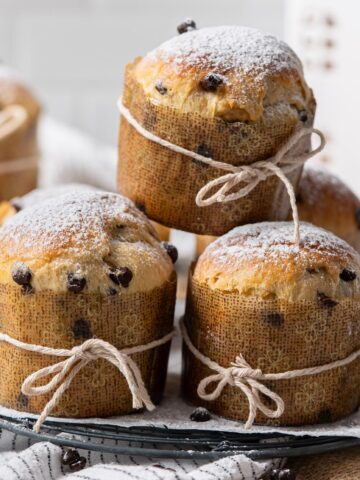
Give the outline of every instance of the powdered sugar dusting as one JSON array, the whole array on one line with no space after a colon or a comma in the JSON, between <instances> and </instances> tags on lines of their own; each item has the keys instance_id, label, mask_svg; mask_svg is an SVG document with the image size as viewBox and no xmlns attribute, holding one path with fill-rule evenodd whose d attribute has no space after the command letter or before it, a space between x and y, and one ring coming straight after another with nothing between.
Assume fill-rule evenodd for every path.
<instances>
[{"instance_id":1,"label":"powdered sugar dusting","mask_svg":"<svg viewBox=\"0 0 360 480\"><path fill-rule=\"evenodd\" d=\"M109 231L118 224L122 226L132 226L139 231L151 241L156 242L152 235L152 226L145 216L140 212L130 200L119 195L105 192L89 191L76 191L47 200L25 209L7 220L0 230L0 241L9 247L2 255L15 256L21 243L21 250L28 252L28 255L35 256L37 252L55 251L61 255L61 251L67 249L79 254L84 253L89 249L96 251L101 256L101 250L108 246L109 240Z\"/></svg>"},{"instance_id":2,"label":"powdered sugar dusting","mask_svg":"<svg viewBox=\"0 0 360 480\"><path fill-rule=\"evenodd\" d=\"M286 70L296 70L302 73L302 67L299 59L289 46L272 35L262 33L255 29L237 26L220 26L191 31L175 37L164 43L149 54L150 57L159 58L179 64L209 68L218 73L224 73L232 69L237 69L245 72L250 72L260 77L270 72L280 72Z\"/></svg>"},{"instance_id":3,"label":"powdered sugar dusting","mask_svg":"<svg viewBox=\"0 0 360 480\"><path fill-rule=\"evenodd\" d=\"M216 264L228 265L231 258L234 262L255 258L265 263L269 261L273 264L282 264L291 257L296 257L298 263L305 262L309 252L317 252L325 258L335 258L342 254L346 258L353 257L360 267L360 256L347 243L329 232L305 222L300 222L300 233L301 239L300 248L293 243L294 227L293 222L264 222L262 223L254 224L237 227L215 241L208 246L202 256L216 259Z\"/></svg>"}]
</instances>

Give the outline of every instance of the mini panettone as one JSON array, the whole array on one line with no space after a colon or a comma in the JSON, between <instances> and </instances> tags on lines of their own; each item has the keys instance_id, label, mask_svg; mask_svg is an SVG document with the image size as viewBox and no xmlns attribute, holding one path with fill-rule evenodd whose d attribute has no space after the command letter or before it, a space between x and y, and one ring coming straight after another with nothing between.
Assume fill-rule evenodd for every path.
<instances>
[{"instance_id":1,"label":"mini panettone","mask_svg":"<svg viewBox=\"0 0 360 480\"><path fill-rule=\"evenodd\" d=\"M306 221L330 231L346 241L357 250L360 251L360 200L339 178L325 171L313 168L306 168L303 173L299 186L299 190L297 196L297 203L300 219Z\"/></svg>"},{"instance_id":2,"label":"mini panettone","mask_svg":"<svg viewBox=\"0 0 360 480\"><path fill-rule=\"evenodd\" d=\"M144 405L134 402L134 396L140 396L147 408L161 399L166 374L170 335L172 331L176 285L176 275L173 268L174 252L168 245L160 243L151 224L131 201L119 195L103 192L79 191L51 199L26 208L7 220L0 230L0 326L0 405L31 413L49 412L50 406L55 408L53 413L58 416L73 417L107 416L127 413ZM42 394L36 388L51 380L60 370L65 377ZM66 350L65 358L58 353L50 356L42 350L31 351L31 345ZM55 388L70 378L70 382L55 406L49 401L59 394ZM58 370L47 371L49 366L61 361ZM37 371L35 388L29 376L34 379L33 373ZM13 342L24 342L19 346Z\"/></svg>"},{"instance_id":3,"label":"mini panettone","mask_svg":"<svg viewBox=\"0 0 360 480\"><path fill-rule=\"evenodd\" d=\"M284 43L271 36L252 29L236 26L214 27L216 28L191 29L164 43L144 57L135 59L126 69L123 97L119 104L122 115L120 131L118 187L121 192L143 206L151 219L168 226L200 234L220 235L237 225L264 220L283 220L287 218L289 207L289 198L283 183L273 174L267 177L263 170L256 175L247 168L253 163L270 159L298 131L312 127L315 110L315 100L303 77L302 65L295 53ZM218 202L218 198L235 193L247 185L237 178L222 180L201 197L206 206L199 207L197 195L204 186L229 173L229 169L243 167L247 181L256 182L255 187L242 198L232 201ZM310 149L310 135L306 134L289 148L293 156L303 154ZM286 173L291 183L296 187L302 169L301 164ZM173 146L201 155L203 161L178 151L174 151ZM218 168L203 162L210 158L222 163ZM172 144L159 144L159 139Z\"/></svg>"},{"instance_id":4,"label":"mini panettone","mask_svg":"<svg viewBox=\"0 0 360 480\"><path fill-rule=\"evenodd\" d=\"M25 208L31 207L43 201L66 194L87 191L101 191L90 185L77 183L67 183L45 188L37 188L22 196L18 196L6 201L0 202L0 225L3 224L6 219L11 217Z\"/></svg>"},{"instance_id":5,"label":"mini panettone","mask_svg":"<svg viewBox=\"0 0 360 480\"><path fill-rule=\"evenodd\" d=\"M30 91L11 69L5 66L0 66L0 200L6 200L18 195L22 195L36 187L37 179L37 164L39 152L37 137L37 126L40 110L39 103Z\"/></svg>"},{"instance_id":6,"label":"mini panettone","mask_svg":"<svg viewBox=\"0 0 360 480\"><path fill-rule=\"evenodd\" d=\"M354 248L360 252L360 200L340 179L326 171L308 167L304 169L299 185L298 193L296 198L299 215L300 220L308 222L330 231L346 241ZM196 253L198 257L212 241L213 242L217 237L209 236L198 236L196 238Z\"/></svg>"},{"instance_id":7,"label":"mini panettone","mask_svg":"<svg viewBox=\"0 0 360 480\"><path fill-rule=\"evenodd\" d=\"M299 247L293 243L293 224L289 222L269 223L265 222L236 228L212 243L199 258L191 273L184 327L184 350L183 391L186 399L196 405L204 406L216 414L238 420L271 425L300 425L334 421L356 410L360 402L360 255L344 241L324 230L304 222L300 224L301 241Z\"/></svg>"}]
</instances>

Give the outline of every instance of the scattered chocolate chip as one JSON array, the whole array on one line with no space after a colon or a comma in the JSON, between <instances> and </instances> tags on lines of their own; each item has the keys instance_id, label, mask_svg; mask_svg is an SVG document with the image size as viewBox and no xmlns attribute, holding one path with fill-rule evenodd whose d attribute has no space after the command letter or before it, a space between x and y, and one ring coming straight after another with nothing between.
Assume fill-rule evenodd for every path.
<instances>
[{"instance_id":1,"label":"scattered chocolate chip","mask_svg":"<svg viewBox=\"0 0 360 480\"><path fill-rule=\"evenodd\" d=\"M117 229L122 230L124 227L125 229L125 226L121 224L117 224L116 227Z\"/></svg>"},{"instance_id":2,"label":"scattered chocolate chip","mask_svg":"<svg viewBox=\"0 0 360 480\"><path fill-rule=\"evenodd\" d=\"M113 296L117 294L118 293L116 289L112 287L110 287L107 291L109 296Z\"/></svg>"},{"instance_id":3,"label":"scattered chocolate chip","mask_svg":"<svg viewBox=\"0 0 360 480\"><path fill-rule=\"evenodd\" d=\"M299 111L299 117L300 121L304 123L307 122L308 118L308 112L307 114L306 110L303 110Z\"/></svg>"},{"instance_id":4,"label":"scattered chocolate chip","mask_svg":"<svg viewBox=\"0 0 360 480\"><path fill-rule=\"evenodd\" d=\"M91 330L89 323L85 319L80 319L75 321L72 327L72 331L75 339L88 339L92 337L93 336Z\"/></svg>"},{"instance_id":5,"label":"scattered chocolate chip","mask_svg":"<svg viewBox=\"0 0 360 480\"><path fill-rule=\"evenodd\" d=\"M22 210L22 208L19 204L14 201L10 201L11 206L17 211L15 212L18 212Z\"/></svg>"},{"instance_id":6,"label":"scattered chocolate chip","mask_svg":"<svg viewBox=\"0 0 360 480\"><path fill-rule=\"evenodd\" d=\"M222 76L215 73L211 73L207 75L200 81L200 85L203 90L208 92L212 92L216 91L219 86L224 82L224 78Z\"/></svg>"},{"instance_id":7,"label":"scattered chocolate chip","mask_svg":"<svg viewBox=\"0 0 360 480\"><path fill-rule=\"evenodd\" d=\"M146 209L144 203L140 202L135 202L135 205L141 212L146 213Z\"/></svg>"},{"instance_id":8,"label":"scattered chocolate chip","mask_svg":"<svg viewBox=\"0 0 360 480\"><path fill-rule=\"evenodd\" d=\"M85 457L80 457L78 460L73 463L69 464L69 469L73 472L79 471L85 468L87 462Z\"/></svg>"},{"instance_id":9,"label":"scattered chocolate chip","mask_svg":"<svg viewBox=\"0 0 360 480\"><path fill-rule=\"evenodd\" d=\"M323 306L327 307L328 308L332 308L334 307L339 303L332 299L322 292L317 292L317 299L319 303Z\"/></svg>"},{"instance_id":10,"label":"scattered chocolate chip","mask_svg":"<svg viewBox=\"0 0 360 480\"><path fill-rule=\"evenodd\" d=\"M29 402L29 400L27 396L21 392L20 393L17 398L19 404L23 407L27 407Z\"/></svg>"},{"instance_id":11,"label":"scattered chocolate chip","mask_svg":"<svg viewBox=\"0 0 360 480\"><path fill-rule=\"evenodd\" d=\"M331 423L332 421L332 414L330 410L328 409L323 409L325 410L321 410L319 414L317 419L317 423L321 423L319 424L326 423Z\"/></svg>"},{"instance_id":12,"label":"scattered chocolate chip","mask_svg":"<svg viewBox=\"0 0 360 480\"><path fill-rule=\"evenodd\" d=\"M200 144L197 149L197 152L198 154L208 158L211 158L212 156L212 154L208 147L204 144Z\"/></svg>"},{"instance_id":13,"label":"scattered chocolate chip","mask_svg":"<svg viewBox=\"0 0 360 480\"><path fill-rule=\"evenodd\" d=\"M68 448L63 454L61 458L61 463L64 465L69 465L73 463L78 461L81 458L77 450L73 448Z\"/></svg>"},{"instance_id":14,"label":"scattered chocolate chip","mask_svg":"<svg viewBox=\"0 0 360 480\"><path fill-rule=\"evenodd\" d=\"M197 422L205 422L210 420L211 418L211 416L209 412L206 408L201 407L197 407L191 414L190 416L190 420Z\"/></svg>"},{"instance_id":15,"label":"scattered chocolate chip","mask_svg":"<svg viewBox=\"0 0 360 480\"><path fill-rule=\"evenodd\" d=\"M128 267L120 267L118 268L112 268L110 271L109 276L110 278L115 284L120 285L126 289L129 285L133 277L133 275L131 271Z\"/></svg>"},{"instance_id":16,"label":"scattered chocolate chip","mask_svg":"<svg viewBox=\"0 0 360 480\"><path fill-rule=\"evenodd\" d=\"M178 24L177 30L179 34L182 34L196 29L196 25L195 21L189 18L187 19L179 25Z\"/></svg>"},{"instance_id":17,"label":"scattered chocolate chip","mask_svg":"<svg viewBox=\"0 0 360 480\"><path fill-rule=\"evenodd\" d=\"M173 264L176 263L176 262L178 258L178 253L177 248L173 245L169 243L164 241L162 244L163 248L164 248L171 259Z\"/></svg>"},{"instance_id":18,"label":"scattered chocolate chip","mask_svg":"<svg viewBox=\"0 0 360 480\"><path fill-rule=\"evenodd\" d=\"M86 278L85 278L73 273L68 273L67 280L67 287L68 291L75 293L79 293L85 288L86 284Z\"/></svg>"},{"instance_id":19,"label":"scattered chocolate chip","mask_svg":"<svg viewBox=\"0 0 360 480\"><path fill-rule=\"evenodd\" d=\"M29 285L31 281L32 275L30 270L28 266L25 264L21 262L15 262L12 268L12 278L17 284L22 285Z\"/></svg>"},{"instance_id":20,"label":"scattered chocolate chip","mask_svg":"<svg viewBox=\"0 0 360 480\"><path fill-rule=\"evenodd\" d=\"M274 312L270 312L268 313L264 313L263 316L264 321L275 327L278 327L282 325L284 321L284 315L280 313Z\"/></svg>"},{"instance_id":21,"label":"scattered chocolate chip","mask_svg":"<svg viewBox=\"0 0 360 480\"><path fill-rule=\"evenodd\" d=\"M355 280L356 278L356 274L353 270L345 269L347 268L343 269L339 276L340 276L340 279L346 282L350 282Z\"/></svg>"},{"instance_id":22,"label":"scattered chocolate chip","mask_svg":"<svg viewBox=\"0 0 360 480\"><path fill-rule=\"evenodd\" d=\"M270 472L269 479L270 480L294 480L296 479L296 475L294 471L289 469L274 469Z\"/></svg>"},{"instance_id":23,"label":"scattered chocolate chip","mask_svg":"<svg viewBox=\"0 0 360 480\"><path fill-rule=\"evenodd\" d=\"M360 208L357 208L355 212L355 218L357 225L357 226L360 230Z\"/></svg>"},{"instance_id":24,"label":"scattered chocolate chip","mask_svg":"<svg viewBox=\"0 0 360 480\"><path fill-rule=\"evenodd\" d=\"M163 84L161 80L157 80L155 84L155 88L161 95L165 95L166 94L168 90Z\"/></svg>"}]
</instances>

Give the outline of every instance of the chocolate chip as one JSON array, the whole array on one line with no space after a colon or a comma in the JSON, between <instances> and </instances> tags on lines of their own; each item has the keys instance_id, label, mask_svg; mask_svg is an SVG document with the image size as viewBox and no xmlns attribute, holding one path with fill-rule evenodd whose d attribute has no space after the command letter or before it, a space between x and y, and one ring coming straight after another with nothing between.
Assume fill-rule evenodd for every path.
<instances>
[{"instance_id":1,"label":"chocolate chip","mask_svg":"<svg viewBox=\"0 0 360 480\"><path fill-rule=\"evenodd\" d=\"M201 407L197 407L191 414L190 416L190 420L197 422L205 422L210 420L211 418L211 416L209 412L206 408Z\"/></svg>"},{"instance_id":2,"label":"chocolate chip","mask_svg":"<svg viewBox=\"0 0 360 480\"><path fill-rule=\"evenodd\" d=\"M121 267L117 268L112 268L110 271L109 276L112 281L116 284L126 288L128 287L133 277L133 275L131 271L128 267Z\"/></svg>"},{"instance_id":3,"label":"chocolate chip","mask_svg":"<svg viewBox=\"0 0 360 480\"><path fill-rule=\"evenodd\" d=\"M155 84L155 89L162 95L166 94L168 90L163 84L161 80L157 80Z\"/></svg>"},{"instance_id":4,"label":"chocolate chip","mask_svg":"<svg viewBox=\"0 0 360 480\"><path fill-rule=\"evenodd\" d=\"M20 212L18 211L22 210L22 208L19 204L14 201L10 201L11 206L17 211L15 212Z\"/></svg>"},{"instance_id":5,"label":"chocolate chip","mask_svg":"<svg viewBox=\"0 0 360 480\"><path fill-rule=\"evenodd\" d=\"M61 463L64 465L69 465L76 462L80 460L81 457L80 456L77 450L73 448L68 448L63 454L61 458Z\"/></svg>"},{"instance_id":6,"label":"chocolate chip","mask_svg":"<svg viewBox=\"0 0 360 480\"><path fill-rule=\"evenodd\" d=\"M360 208L357 208L355 212L355 217L356 223L358 228L360 229Z\"/></svg>"},{"instance_id":7,"label":"chocolate chip","mask_svg":"<svg viewBox=\"0 0 360 480\"><path fill-rule=\"evenodd\" d=\"M340 276L340 279L346 282L350 282L355 280L356 278L356 273L352 270L348 269L344 268L346 269L343 269L339 276Z\"/></svg>"},{"instance_id":8,"label":"chocolate chip","mask_svg":"<svg viewBox=\"0 0 360 480\"><path fill-rule=\"evenodd\" d=\"M29 400L27 396L21 392L20 393L17 398L19 404L23 407L27 407L29 402Z\"/></svg>"},{"instance_id":9,"label":"chocolate chip","mask_svg":"<svg viewBox=\"0 0 360 480\"><path fill-rule=\"evenodd\" d=\"M207 75L200 81L200 85L203 90L208 92L212 92L216 91L219 86L224 82L224 78L222 76L215 73L211 73Z\"/></svg>"},{"instance_id":10,"label":"chocolate chip","mask_svg":"<svg viewBox=\"0 0 360 480\"><path fill-rule=\"evenodd\" d=\"M69 469L73 472L79 471L85 468L86 464L86 458L84 457L80 457L78 460L73 463L69 464Z\"/></svg>"},{"instance_id":11,"label":"chocolate chip","mask_svg":"<svg viewBox=\"0 0 360 480\"><path fill-rule=\"evenodd\" d=\"M85 320L84 319L80 319L75 321L72 327L72 331L75 339L88 339L92 337L93 336L91 330L89 323Z\"/></svg>"},{"instance_id":12,"label":"chocolate chip","mask_svg":"<svg viewBox=\"0 0 360 480\"><path fill-rule=\"evenodd\" d=\"M307 114L306 110L303 110L299 111L299 117L300 121L304 123L307 122L308 118L308 112Z\"/></svg>"},{"instance_id":13,"label":"chocolate chip","mask_svg":"<svg viewBox=\"0 0 360 480\"><path fill-rule=\"evenodd\" d=\"M32 273L27 265L21 262L15 262L12 268L12 278L17 284L22 285L29 285L32 277Z\"/></svg>"},{"instance_id":14,"label":"chocolate chip","mask_svg":"<svg viewBox=\"0 0 360 480\"><path fill-rule=\"evenodd\" d=\"M73 273L68 273L67 280L67 287L68 291L75 293L79 293L80 292L85 288L86 284L86 280L85 278Z\"/></svg>"},{"instance_id":15,"label":"chocolate chip","mask_svg":"<svg viewBox=\"0 0 360 480\"><path fill-rule=\"evenodd\" d=\"M212 154L208 147L204 144L200 144L197 149L197 153L205 157L210 158L212 157Z\"/></svg>"},{"instance_id":16,"label":"chocolate chip","mask_svg":"<svg viewBox=\"0 0 360 480\"><path fill-rule=\"evenodd\" d=\"M317 419L317 423L331 423L332 421L332 414L330 410L328 409L323 409L325 410L321 410L319 414Z\"/></svg>"},{"instance_id":17,"label":"chocolate chip","mask_svg":"<svg viewBox=\"0 0 360 480\"><path fill-rule=\"evenodd\" d=\"M179 34L187 33L188 32L194 30L196 30L196 25L195 21L189 18L187 19L179 25L178 24L177 30Z\"/></svg>"},{"instance_id":18,"label":"chocolate chip","mask_svg":"<svg viewBox=\"0 0 360 480\"><path fill-rule=\"evenodd\" d=\"M140 202L135 202L135 205L141 212L146 213L146 209L144 203Z\"/></svg>"},{"instance_id":19,"label":"chocolate chip","mask_svg":"<svg viewBox=\"0 0 360 480\"><path fill-rule=\"evenodd\" d=\"M178 258L178 253L177 248L173 245L169 243L164 241L165 242L161 242L163 247L164 248L171 259L173 264L176 263L176 262Z\"/></svg>"},{"instance_id":20,"label":"chocolate chip","mask_svg":"<svg viewBox=\"0 0 360 480\"><path fill-rule=\"evenodd\" d=\"M117 294L118 293L116 289L111 287L107 290L109 296L113 296Z\"/></svg>"},{"instance_id":21,"label":"chocolate chip","mask_svg":"<svg viewBox=\"0 0 360 480\"><path fill-rule=\"evenodd\" d=\"M295 470L285 469L274 469L270 472L269 479L270 480L294 480L296 479L296 475L294 471Z\"/></svg>"},{"instance_id":22,"label":"chocolate chip","mask_svg":"<svg viewBox=\"0 0 360 480\"><path fill-rule=\"evenodd\" d=\"M284 321L284 315L280 313L274 312L270 312L268 313L264 313L263 316L264 321L275 327L278 327L282 325Z\"/></svg>"},{"instance_id":23,"label":"chocolate chip","mask_svg":"<svg viewBox=\"0 0 360 480\"><path fill-rule=\"evenodd\" d=\"M323 306L327 307L328 308L332 308L334 307L339 303L334 300L332 300L332 299L322 292L317 292L317 299L319 303Z\"/></svg>"}]
</instances>

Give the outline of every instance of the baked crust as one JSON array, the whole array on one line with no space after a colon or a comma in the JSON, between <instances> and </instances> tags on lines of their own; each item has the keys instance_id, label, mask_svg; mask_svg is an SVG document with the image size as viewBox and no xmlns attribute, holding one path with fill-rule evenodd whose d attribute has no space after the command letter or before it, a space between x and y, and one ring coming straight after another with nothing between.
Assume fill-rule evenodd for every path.
<instances>
[{"instance_id":1,"label":"baked crust","mask_svg":"<svg viewBox=\"0 0 360 480\"><path fill-rule=\"evenodd\" d=\"M7 220L0 232L0 282L15 285L13 278L14 263L25 264L31 271L31 286L35 291L48 290L59 292L67 292L69 274L85 280L86 284L82 291L85 293L96 292L107 295L118 293L133 293L139 291L148 291L160 286L168 280L173 270L172 261L160 243L154 229L143 213L139 211L131 201L119 195L100 191L79 191L74 193L65 194L36 204L23 210ZM117 284L110 276L112 270L125 267L131 271L132 277L127 286Z\"/></svg>"},{"instance_id":2,"label":"baked crust","mask_svg":"<svg viewBox=\"0 0 360 480\"><path fill-rule=\"evenodd\" d=\"M262 33L257 30L239 26L221 26L189 31L167 41L141 59L136 59L134 65L135 78L142 85L145 94L153 103L178 109L184 112L197 112L206 117L217 117L229 121L257 121L262 117L264 108L280 104L293 106L300 111L309 109L314 100L311 91L305 83L301 62L288 45L271 35ZM214 92L202 89L202 81L209 74L217 76L219 84Z\"/></svg>"},{"instance_id":3,"label":"baked crust","mask_svg":"<svg viewBox=\"0 0 360 480\"><path fill-rule=\"evenodd\" d=\"M325 171L307 167L304 171L299 184L299 189L297 197L297 202L299 213L301 220L306 221L330 231L334 233L339 237L345 240L357 250L360 251L360 200L339 178Z\"/></svg>"},{"instance_id":4,"label":"baked crust","mask_svg":"<svg viewBox=\"0 0 360 480\"><path fill-rule=\"evenodd\" d=\"M299 249L293 242L294 227L293 222L265 222L236 228L227 234L211 243L199 258L194 273L194 280L214 290L225 292L238 292L241 296L273 300L278 299L290 301L305 300L317 301L319 293L336 301L348 298L360 299L360 256L351 246L331 233L304 222L300 226L301 241ZM345 281L340 277L344 269L353 272L356 278L351 281Z\"/></svg>"}]
</instances>

